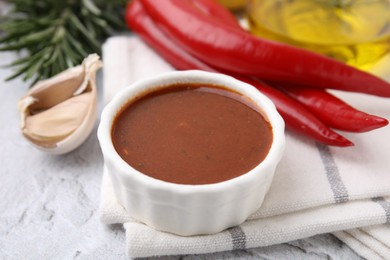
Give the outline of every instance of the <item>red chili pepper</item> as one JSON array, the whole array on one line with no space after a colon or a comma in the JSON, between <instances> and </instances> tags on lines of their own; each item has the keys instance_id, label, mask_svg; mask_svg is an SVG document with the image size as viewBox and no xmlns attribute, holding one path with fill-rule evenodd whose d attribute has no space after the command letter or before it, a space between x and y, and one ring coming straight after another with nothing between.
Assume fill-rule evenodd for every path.
<instances>
[{"instance_id":1,"label":"red chili pepper","mask_svg":"<svg viewBox=\"0 0 390 260\"><path fill-rule=\"evenodd\" d=\"M141 0L144 7L149 14L172 39L193 55L213 66L236 73L258 77L265 80L291 82L305 86L319 88L333 88L341 90L366 93L390 98L390 84L379 78L346 65L333 59L283 44L262 39L223 23L201 12L186 0L171 0L159 1L157 5L155 0Z\"/></svg>"},{"instance_id":2,"label":"red chili pepper","mask_svg":"<svg viewBox=\"0 0 390 260\"><path fill-rule=\"evenodd\" d=\"M246 77L234 76L238 79L246 82L254 86L271 99L275 104L279 112L285 120L286 124L289 128L312 138L316 140L329 145L344 146L349 146L354 145L350 141L333 131L325 125L305 108L305 107L293 99L278 90L268 86L258 81ZM165 59L178 69L196 69L217 72L217 70L194 57L178 46L164 34L151 18L144 10L140 0L134 0L127 6L126 15L126 21L128 26L137 33Z\"/></svg>"},{"instance_id":3,"label":"red chili pepper","mask_svg":"<svg viewBox=\"0 0 390 260\"><path fill-rule=\"evenodd\" d=\"M318 118L328 126L340 130L352 132L367 132L387 125L389 121L383 118L365 113L354 108L335 96L325 91L305 88L285 88L286 93L293 97L304 105Z\"/></svg>"}]
</instances>

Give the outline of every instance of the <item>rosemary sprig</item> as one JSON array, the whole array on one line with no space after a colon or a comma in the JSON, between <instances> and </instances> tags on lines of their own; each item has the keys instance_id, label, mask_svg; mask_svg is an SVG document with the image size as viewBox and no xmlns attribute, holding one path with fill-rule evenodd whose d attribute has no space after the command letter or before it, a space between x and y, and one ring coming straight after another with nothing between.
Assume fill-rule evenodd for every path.
<instances>
[{"instance_id":1,"label":"rosemary sprig","mask_svg":"<svg viewBox=\"0 0 390 260\"><path fill-rule=\"evenodd\" d=\"M116 32L124 30L123 13L127 0L66 0L62 1L54 0L7 0L14 7L10 13L0 18L0 31L4 31L0 39L0 51L27 51L25 55L8 65L16 68L15 72L6 79L10 80L22 75L24 81L30 80L34 83L39 80L49 78L70 67L80 64L85 57L91 53L101 54L101 41Z\"/></svg>"}]
</instances>

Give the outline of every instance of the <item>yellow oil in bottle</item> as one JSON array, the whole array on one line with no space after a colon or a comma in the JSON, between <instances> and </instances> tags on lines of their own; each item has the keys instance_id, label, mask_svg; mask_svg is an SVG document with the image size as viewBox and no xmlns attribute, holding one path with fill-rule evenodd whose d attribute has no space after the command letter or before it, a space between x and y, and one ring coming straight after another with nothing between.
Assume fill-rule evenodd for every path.
<instances>
[{"instance_id":1,"label":"yellow oil in bottle","mask_svg":"<svg viewBox=\"0 0 390 260\"><path fill-rule=\"evenodd\" d=\"M364 70L369 70L379 60L390 52L390 0L247 0L247 6L248 22L251 32L258 36L295 45L329 56Z\"/></svg>"}]
</instances>

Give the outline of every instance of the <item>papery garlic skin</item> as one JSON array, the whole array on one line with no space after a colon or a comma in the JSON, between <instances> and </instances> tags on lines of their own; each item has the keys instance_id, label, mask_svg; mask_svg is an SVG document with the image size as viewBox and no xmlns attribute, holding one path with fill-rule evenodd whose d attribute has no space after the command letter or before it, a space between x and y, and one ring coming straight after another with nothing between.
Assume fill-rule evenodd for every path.
<instances>
[{"instance_id":1,"label":"papery garlic skin","mask_svg":"<svg viewBox=\"0 0 390 260\"><path fill-rule=\"evenodd\" d=\"M39 82L29 90L23 98L19 101L18 105L21 116L21 130L24 136L36 147L49 153L56 154L63 154L72 151L84 142L91 132L95 124L97 116L97 98L96 75L97 70L102 66L99 56L95 54L91 54L85 59L81 65L67 70L49 79Z\"/></svg>"}]
</instances>

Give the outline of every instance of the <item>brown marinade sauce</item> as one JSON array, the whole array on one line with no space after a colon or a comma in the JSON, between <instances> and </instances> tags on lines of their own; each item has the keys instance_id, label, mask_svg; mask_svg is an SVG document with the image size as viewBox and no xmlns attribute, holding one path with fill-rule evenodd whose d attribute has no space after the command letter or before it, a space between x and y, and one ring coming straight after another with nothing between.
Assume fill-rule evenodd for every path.
<instances>
[{"instance_id":1,"label":"brown marinade sauce","mask_svg":"<svg viewBox=\"0 0 390 260\"><path fill-rule=\"evenodd\" d=\"M192 84L177 84L148 93L128 103L119 111L113 123L111 135L114 146L119 155L132 167L148 176L168 182L182 184L210 184L232 179L249 171L262 162L268 153L273 140L272 127L264 118L258 108L248 99L239 94L219 86Z\"/></svg>"}]
</instances>

